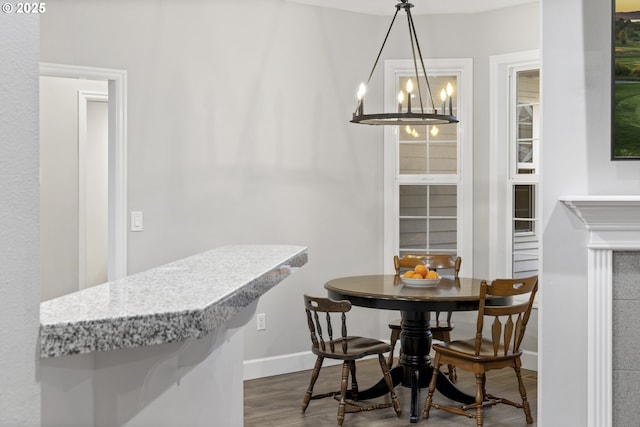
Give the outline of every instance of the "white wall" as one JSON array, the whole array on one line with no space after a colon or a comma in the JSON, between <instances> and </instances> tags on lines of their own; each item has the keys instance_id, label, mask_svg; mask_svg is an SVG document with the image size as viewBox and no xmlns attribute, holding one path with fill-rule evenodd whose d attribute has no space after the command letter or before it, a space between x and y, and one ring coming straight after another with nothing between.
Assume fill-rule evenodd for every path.
<instances>
[{"instance_id":1,"label":"white wall","mask_svg":"<svg viewBox=\"0 0 640 427\"><path fill-rule=\"evenodd\" d=\"M0 17L0 47L3 59L0 63L0 201L0 311L0 410L0 426L31 427L40 425L40 388L38 382L38 367L39 287L38 245L39 223L38 216L38 99L39 21L37 15L17 15L2 13Z\"/></svg>"},{"instance_id":2,"label":"white wall","mask_svg":"<svg viewBox=\"0 0 640 427\"><path fill-rule=\"evenodd\" d=\"M541 288L542 303L540 329L542 359L539 374L539 405L543 410L539 425L586 426L587 325L586 316L587 254L586 247L588 236L584 226L557 200L564 195L601 194L638 194L640 189L640 162L610 162L610 60L611 2L584 0L542 0L542 47L543 139L542 161L543 229L543 254Z\"/></svg>"},{"instance_id":3,"label":"white wall","mask_svg":"<svg viewBox=\"0 0 640 427\"><path fill-rule=\"evenodd\" d=\"M78 290L78 250L78 214L79 210L78 183L78 90L107 92L107 82L43 76L40 80L40 136L41 142L40 157L41 183L40 206L41 220L40 243L42 300L46 300Z\"/></svg>"}]
</instances>

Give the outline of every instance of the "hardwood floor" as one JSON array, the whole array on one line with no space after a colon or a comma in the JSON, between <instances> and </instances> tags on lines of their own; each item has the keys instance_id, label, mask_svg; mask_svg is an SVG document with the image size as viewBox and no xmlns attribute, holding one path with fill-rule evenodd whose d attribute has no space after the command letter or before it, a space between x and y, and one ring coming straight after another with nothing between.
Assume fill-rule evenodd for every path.
<instances>
[{"instance_id":1,"label":"hardwood floor","mask_svg":"<svg viewBox=\"0 0 640 427\"><path fill-rule=\"evenodd\" d=\"M338 402L330 398L311 401L305 414L301 414L301 402L310 378L310 370L248 381L244 382L244 427L284 427L305 426L312 427L337 425L336 419ZM401 401L403 418L397 419L392 408L345 415L344 427L411 426L421 426L472 427L476 425L475 420L433 409L428 420L421 420L416 424L411 424L408 417L410 406L410 389L397 386L396 391ZM537 406L537 372L523 370L523 377L534 420L533 424L527 426L523 410L502 404L484 409L484 427L515 427L536 426ZM487 392L516 401L520 400L516 378L512 368L487 373ZM323 367L315 387L314 392L339 390L341 365ZM377 360L363 360L357 364L359 385L362 390L377 381L381 376ZM462 390L470 394L475 394L475 380L473 375L459 370L457 386ZM426 395L426 388L420 392L419 407L421 413ZM445 398L436 392L434 401L444 402Z\"/></svg>"}]
</instances>

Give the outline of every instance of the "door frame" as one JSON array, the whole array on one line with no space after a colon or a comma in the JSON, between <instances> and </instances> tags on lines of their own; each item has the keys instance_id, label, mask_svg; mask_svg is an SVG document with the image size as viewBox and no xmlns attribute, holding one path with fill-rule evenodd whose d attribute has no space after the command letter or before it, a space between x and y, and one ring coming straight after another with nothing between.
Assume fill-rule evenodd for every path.
<instances>
[{"instance_id":1,"label":"door frame","mask_svg":"<svg viewBox=\"0 0 640 427\"><path fill-rule=\"evenodd\" d=\"M78 93L78 288L83 289L87 287L86 278L87 270L86 266L87 260L87 203L86 199L87 195L87 164L88 125L87 121L88 107L89 102L94 102L107 103L108 109L108 92L98 92L94 91L80 90Z\"/></svg>"},{"instance_id":2,"label":"door frame","mask_svg":"<svg viewBox=\"0 0 640 427\"><path fill-rule=\"evenodd\" d=\"M40 75L42 76L99 80L108 80L109 162L109 189L108 193L109 219L108 279L112 281L127 276L127 111L127 72L122 70L49 63L40 63Z\"/></svg>"}]
</instances>

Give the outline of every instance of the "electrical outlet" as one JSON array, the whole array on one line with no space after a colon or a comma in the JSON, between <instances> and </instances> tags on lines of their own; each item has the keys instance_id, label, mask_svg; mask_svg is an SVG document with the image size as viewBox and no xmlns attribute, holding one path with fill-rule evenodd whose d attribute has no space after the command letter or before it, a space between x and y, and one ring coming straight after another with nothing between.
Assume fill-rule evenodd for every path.
<instances>
[{"instance_id":1,"label":"electrical outlet","mask_svg":"<svg viewBox=\"0 0 640 427\"><path fill-rule=\"evenodd\" d=\"M264 313L258 313L256 316L256 326L258 331L265 330L266 330L266 314Z\"/></svg>"}]
</instances>

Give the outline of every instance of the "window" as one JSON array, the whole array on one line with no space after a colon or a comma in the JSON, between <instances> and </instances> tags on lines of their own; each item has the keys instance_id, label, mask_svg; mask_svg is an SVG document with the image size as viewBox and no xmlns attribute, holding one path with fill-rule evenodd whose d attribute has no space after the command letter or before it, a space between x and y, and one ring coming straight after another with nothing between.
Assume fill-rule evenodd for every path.
<instances>
[{"instance_id":1,"label":"window","mask_svg":"<svg viewBox=\"0 0 640 427\"><path fill-rule=\"evenodd\" d=\"M509 232L512 236L511 249L512 256L511 267L511 277L525 277L537 274L538 270L540 241L536 225L538 216L536 210L537 191L539 179L539 159L540 75L539 68L519 67L513 66L510 70L511 93L510 120L512 129L510 141L510 158L512 175L509 184L512 196L509 205L513 216Z\"/></svg>"},{"instance_id":2,"label":"window","mask_svg":"<svg viewBox=\"0 0 640 427\"><path fill-rule=\"evenodd\" d=\"M457 251L457 185L421 184L407 184L398 185L399 197L399 243L398 254L402 256L408 253L425 252L449 253L455 255Z\"/></svg>"},{"instance_id":3,"label":"window","mask_svg":"<svg viewBox=\"0 0 640 427\"><path fill-rule=\"evenodd\" d=\"M471 245L472 203L471 184L465 185L472 173L471 119L471 60L433 60L424 62L429 74L428 79L436 109L442 108L439 92L449 84L453 87L452 108L461 123L455 124L411 127L385 127L385 257L388 272L393 268L390 262L395 254L402 255L413 252L437 252L463 256L469 272L471 267ZM416 79L412 61L385 61L385 98L387 111L397 107L395 94L404 87L409 78ZM423 96L426 110L432 108L431 101ZM425 88L427 82L424 76L420 76L420 87ZM415 109L419 102L415 96L412 102Z\"/></svg>"},{"instance_id":4,"label":"window","mask_svg":"<svg viewBox=\"0 0 640 427\"><path fill-rule=\"evenodd\" d=\"M491 135L492 183L490 203L491 209L490 215L491 253L496 254L497 259L490 272L491 277L525 277L538 273L541 242L541 234L538 226L539 210L538 196L540 177L540 83L539 52L533 51L516 54L502 55L491 57L492 101L491 111L492 119Z\"/></svg>"}]
</instances>

